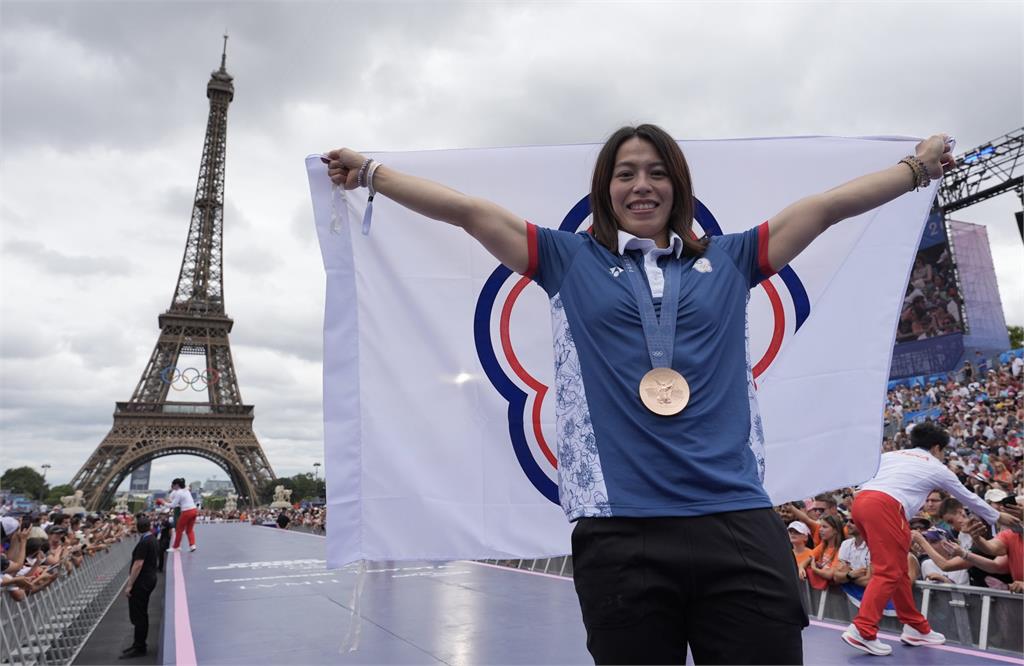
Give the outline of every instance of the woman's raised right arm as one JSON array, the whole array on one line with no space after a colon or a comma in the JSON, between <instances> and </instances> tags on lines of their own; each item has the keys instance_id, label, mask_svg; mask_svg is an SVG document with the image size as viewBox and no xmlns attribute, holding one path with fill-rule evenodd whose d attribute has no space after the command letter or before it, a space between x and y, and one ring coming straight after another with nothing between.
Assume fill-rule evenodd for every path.
<instances>
[{"instance_id":1,"label":"woman's raised right arm","mask_svg":"<svg viewBox=\"0 0 1024 666\"><path fill-rule=\"evenodd\" d=\"M376 192L419 214L460 227L478 241L489 252L502 263L517 272L522 273L529 268L529 254L527 236L527 224L524 220L493 202L464 194L433 181L400 172L381 164L374 172L373 183ZM346 148L327 151L329 177L334 183L350 190L357 188L358 173L366 160L365 156Z\"/></svg>"}]
</instances>

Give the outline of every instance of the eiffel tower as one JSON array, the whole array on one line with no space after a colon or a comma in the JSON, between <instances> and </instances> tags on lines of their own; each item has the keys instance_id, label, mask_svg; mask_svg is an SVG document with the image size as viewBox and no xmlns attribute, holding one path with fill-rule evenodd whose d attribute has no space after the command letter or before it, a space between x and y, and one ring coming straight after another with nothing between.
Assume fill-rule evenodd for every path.
<instances>
[{"instance_id":1,"label":"eiffel tower","mask_svg":"<svg viewBox=\"0 0 1024 666\"><path fill-rule=\"evenodd\" d=\"M276 477L253 430L253 406L242 403L228 338L234 322L224 311L222 257L227 111L234 94L233 78L226 70L226 34L220 68L212 73L207 88L209 115L190 226L177 284L169 309L159 316L160 333L151 357L129 402L116 402L112 428L71 482L73 488L83 491L85 507L94 511L108 504L118 487L132 470L154 459L173 454L189 454L208 459L226 470L242 502L257 504L260 484ZM193 393L206 400L190 401L168 400L170 390Z\"/></svg>"}]
</instances>

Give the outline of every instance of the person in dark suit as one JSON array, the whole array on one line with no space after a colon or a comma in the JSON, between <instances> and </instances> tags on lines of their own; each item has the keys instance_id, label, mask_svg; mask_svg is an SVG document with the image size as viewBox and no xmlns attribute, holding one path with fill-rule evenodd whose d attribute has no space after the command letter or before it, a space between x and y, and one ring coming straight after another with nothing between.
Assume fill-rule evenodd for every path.
<instances>
[{"instance_id":1,"label":"person in dark suit","mask_svg":"<svg viewBox=\"0 0 1024 666\"><path fill-rule=\"evenodd\" d=\"M163 573L167 551L170 547L173 524L168 514L163 514L157 517L157 538L159 547L158 550L158 571Z\"/></svg>"},{"instance_id":2,"label":"person in dark suit","mask_svg":"<svg viewBox=\"0 0 1024 666\"><path fill-rule=\"evenodd\" d=\"M129 578L126 585L126 595L129 601L129 616L134 628L134 643L121 654L120 659L128 659L143 656L147 653L147 639L149 626L148 605L151 594L157 583L158 546L157 538L151 533L151 524L148 517L141 513L136 516L136 528L141 537L132 554L132 561Z\"/></svg>"}]
</instances>

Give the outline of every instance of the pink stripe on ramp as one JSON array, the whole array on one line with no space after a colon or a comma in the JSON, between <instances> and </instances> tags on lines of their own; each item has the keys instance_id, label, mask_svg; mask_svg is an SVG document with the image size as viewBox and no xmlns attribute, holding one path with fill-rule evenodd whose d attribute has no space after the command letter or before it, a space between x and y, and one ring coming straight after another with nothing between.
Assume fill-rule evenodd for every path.
<instances>
[{"instance_id":1,"label":"pink stripe on ramp","mask_svg":"<svg viewBox=\"0 0 1024 666\"><path fill-rule=\"evenodd\" d=\"M1013 664L1024 665L1024 660L1013 657L980 650L961 647L952 645L943 644L941 645L922 645L917 647L937 650L946 652L962 654L985 659L1009 663ZM848 625L837 625L810 619L810 625L835 630L844 631ZM894 634L879 632L877 638L898 642L899 636Z\"/></svg>"},{"instance_id":2,"label":"pink stripe on ramp","mask_svg":"<svg viewBox=\"0 0 1024 666\"><path fill-rule=\"evenodd\" d=\"M171 553L174 561L174 616L175 650L176 666L197 666L194 642L191 630L186 591L179 550Z\"/></svg>"}]
</instances>

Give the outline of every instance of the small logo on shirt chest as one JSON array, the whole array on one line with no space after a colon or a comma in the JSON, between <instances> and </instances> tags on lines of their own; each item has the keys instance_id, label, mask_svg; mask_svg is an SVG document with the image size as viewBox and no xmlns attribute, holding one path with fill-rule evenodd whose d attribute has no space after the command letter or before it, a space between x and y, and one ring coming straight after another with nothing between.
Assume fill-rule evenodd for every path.
<instances>
[{"instance_id":1,"label":"small logo on shirt chest","mask_svg":"<svg viewBox=\"0 0 1024 666\"><path fill-rule=\"evenodd\" d=\"M712 265L710 261L706 258L700 258L695 262L694 267L695 270L701 273L710 273L712 270Z\"/></svg>"},{"instance_id":2,"label":"small logo on shirt chest","mask_svg":"<svg viewBox=\"0 0 1024 666\"><path fill-rule=\"evenodd\" d=\"M624 272L623 268L615 266L617 267L612 267L608 269L612 277L617 278L620 274Z\"/></svg>"}]
</instances>

